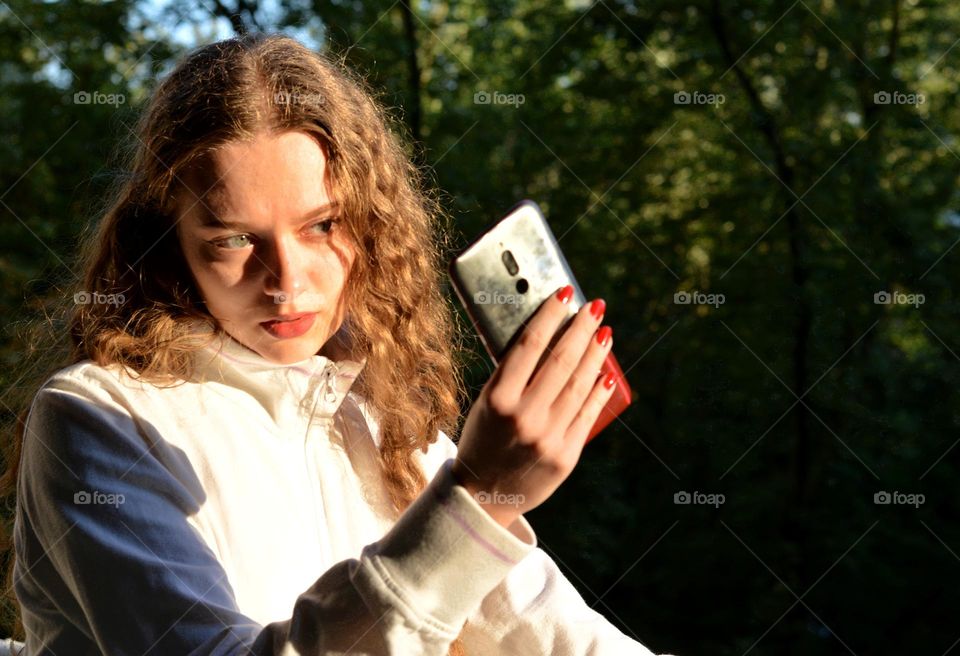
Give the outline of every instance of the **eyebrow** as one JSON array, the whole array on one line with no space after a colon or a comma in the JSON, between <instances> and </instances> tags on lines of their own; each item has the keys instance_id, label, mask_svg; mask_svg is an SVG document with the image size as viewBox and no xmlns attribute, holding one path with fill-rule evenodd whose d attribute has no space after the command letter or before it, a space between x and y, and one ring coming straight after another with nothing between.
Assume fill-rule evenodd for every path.
<instances>
[{"instance_id":1,"label":"eyebrow","mask_svg":"<svg viewBox=\"0 0 960 656\"><path fill-rule=\"evenodd\" d=\"M199 225L203 228L224 228L238 230L245 230L251 228L246 223L220 219L217 215L223 213L223 206L218 202L213 201L210 199L208 208L207 204L203 204L203 215ZM304 217L298 218L296 222L307 221L319 215L328 213L340 208L339 202L333 201L308 212Z\"/></svg>"}]
</instances>

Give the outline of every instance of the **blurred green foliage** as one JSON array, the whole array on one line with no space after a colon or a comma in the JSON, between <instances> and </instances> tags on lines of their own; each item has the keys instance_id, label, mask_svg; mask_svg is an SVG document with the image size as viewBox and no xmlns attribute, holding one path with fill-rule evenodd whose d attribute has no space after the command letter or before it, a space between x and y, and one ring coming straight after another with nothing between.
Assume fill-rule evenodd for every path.
<instances>
[{"instance_id":1,"label":"blurred green foliage","mask_svg":"<svg viewBox=\"0 0 960 656\"><path fill-rule=\"evenodd\" d=\"M958 71L960 6L946 1L556 2L552 1L428 2L244 2L232 21L212 3L33 3L20 0L0 6L0 269L8 331L0 345L4 389L15 386L24 367L14 329L71 275L61 260L98 207L116 161L112 156L153 82L185 47L241 29L282 30L340 54L366 75L405 124L457 223L461 245L523 196L540 202L587 295L606 298L618 357L635 392L635 405L585 450L578 468L550 502L530 515L540 540L593 607L654 650L693 655L947 653L958 641L952 610L960 605L960 525L949 491L960 457L956 444L958 360L957 303L952 285L960 266ZM880 491L925 494L921 507L874 503ZM491 369L475 342L469 381L479 391ZM721 507L674 502L680 491L725 495ZM123 105L77 104L74 93L124 94ZM678 303L676 293L723 295L723 304ZM921 295L924 303L876 303L878 292Z\"/></svg>"}]
</instances>

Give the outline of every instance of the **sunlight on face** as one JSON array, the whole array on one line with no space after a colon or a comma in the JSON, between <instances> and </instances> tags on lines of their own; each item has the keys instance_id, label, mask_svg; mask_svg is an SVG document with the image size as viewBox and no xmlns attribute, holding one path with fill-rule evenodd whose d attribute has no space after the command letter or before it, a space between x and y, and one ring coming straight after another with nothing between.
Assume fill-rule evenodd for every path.
<instances>
[{"instance_id":1,"label":"sunlight on face","mask_svg":"<svg viewBox=\"0 0 960 656\"><path fill-rule=\"evenodd\" d=\"M228 143L184 178L187 189L178 199L178 238L188 266L209 312L230 336L274 363L289 364L316 354L339 327L344 318L343 289L356 253L338 219L338 210L329 195L325 154L318 141L306 132L260 133L251 141ZM274 318L310 312L305 319L278 323L264 323Z\"/></svg>"}]
</instances>

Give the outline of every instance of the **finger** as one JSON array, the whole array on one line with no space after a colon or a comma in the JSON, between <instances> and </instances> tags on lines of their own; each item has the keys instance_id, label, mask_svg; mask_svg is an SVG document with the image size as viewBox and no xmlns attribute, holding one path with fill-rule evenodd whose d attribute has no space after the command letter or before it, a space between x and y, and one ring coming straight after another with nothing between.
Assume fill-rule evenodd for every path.
<instances>
[{"instance_id":1,"label":"finger","mask_svg":"<svg viewBox=\"0 0 960 656\"><path fill-rule=\"evenodd\" d=\"M559 289L540 306L525 326L515 342L509 349L494 374L499 394L503 394L506 399L519 399L543 354L563 320L570 314L570 300L573 295L573 287L568 285Z\"/></svg>"},{"instance_id":2,"label":"finger","mask_svg":"<svg viewBox=\"0 0 960 656\"><path fill-rule=\"evenodd\" d=\"M566 432L576 414L584 404L593 388L607 354L612 347L612 329L608 326L603 326L595 332L582 359L551 407L550 414L552 420Z\"/></svg>"},{"instance_id":3,"label":"finger","mask_svg":"<svg viewBox=\"0 0 960 656\"><path fill-rule=\"evenodd\" d=\"M616 387L616 377L611 373L606 373L597 377L596 382L585 402L571 423L564 437L565 444L575 445L578 449L582 450L590 430L596 422L601 412L611 397Z\"/></svg>"},{"instance_id":4,"label":"finger","mask_svg":"<svg viewBox=\"0 0 960 656\"><path fill-rule=\"evenodd\" d=\"M572 323L553 348L549 350L544 363L534 375L522 401L524 405L529 404L533 407L549 407L553 405L560 392L564 388L583 357L592 336L599 326L605 307L604 301L598 299L592 303L583 305Z\"/></svg>"}]
</instances>

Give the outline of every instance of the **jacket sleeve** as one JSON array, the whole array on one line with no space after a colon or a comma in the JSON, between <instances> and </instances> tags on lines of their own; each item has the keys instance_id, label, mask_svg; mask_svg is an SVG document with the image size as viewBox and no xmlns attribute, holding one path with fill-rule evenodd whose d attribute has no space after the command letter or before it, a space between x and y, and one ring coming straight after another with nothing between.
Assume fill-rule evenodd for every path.
<instances>
[{"instance_id":1,"label":"jacket sleeve","mask_svg":"<svg viewBox=\"0 0 960 656\"><path fill-rule=\"evenodd\" d=\"M555 562L542 550L538 548L523 559L485 598L476 613L469 618L465 637L472 656L489 656L505 654L530 654L558 656L614 655L619 656L656 656L653 652L636 640L624 634L602 615L591 608L571 583L559 570Z\"/></svg>"},{"instance_id":2,"label":"jacket sleeve","mask_svg":"<svg viewBox=\"0 0 960 656\"><path fill-rule=\"evenodd\" d=\"M31 654L78 654L77 637L112 655L140 656L144 654L227 655L444 654L469 615L536 542L531 529L522 517L507 531L494 522L451 477L448 464L439 469L425 491L382 539L363 548L358 557L335 564L291 603L291 618L262 627L240 612L224 569L188 518L200 509L196 490L175 476L155 457L128 410L106 391L62 382L57 387L45 386L36 396L28 420L21 461L15 536L18 563L16 592L22 604Z\"/></svg>"},{"instance_id":3,"label":"jacket sleeve","mask_svg":"<svg viewBox=\"0 0 960 656\"><path fill-rule=\"evenodd\" d=\"M468 619L464 641L471 656L499 656L506 654L569 656L605 655L628 656L656 656L639 641L625 635L602 615L591 608L546 552L537 547L523 558L483 600L479 608ZM442 453L441 458L455 458L457 446L441 431L437 447Z\"/></svg>"}]
</instances>

